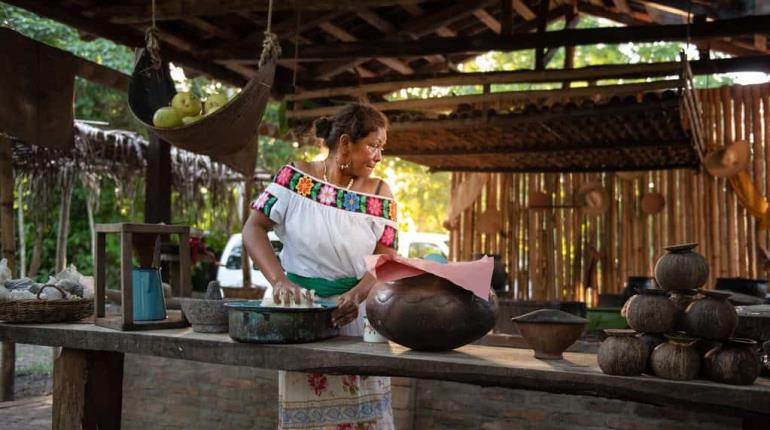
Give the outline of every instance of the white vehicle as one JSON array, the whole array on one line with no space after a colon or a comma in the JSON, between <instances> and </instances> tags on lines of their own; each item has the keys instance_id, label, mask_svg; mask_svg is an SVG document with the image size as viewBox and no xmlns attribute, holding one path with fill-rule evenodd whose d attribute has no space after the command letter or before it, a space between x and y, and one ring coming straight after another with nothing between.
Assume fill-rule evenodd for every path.
<instances>
[{"instance_id":1,"label":"white vehicle","mask_svg":"<svg viewBox=\"0 0 770 430\"><path fill-rule=\"evenodd\" d=\"M432 233L409 232L399 233L398 241L399 239L398 251L399 255L409 258L423 258L431 254L440 256L448 259L449 255L448 238L448 234Z\"/></svg>"},{"instance_id":2,"label":"white vehicle","mask_svg":"<svg viewBox=\"0 0 770 430\"><path fill-rule=\"evenodd\" d=\"M415 258L423 258L428 255L435 255L448 258L449 254L448 243L448 238L447 234L425 233L413 233L407 232L399 234L399 242L398 253L404 257ZM242 287L241 257L242 247L242 237L239 233L231 236L226 245L220 259L217 279L223 287ZM267 280L260 270L259 271L249 259L251 266L251 281L253 285L261 286L266 288L270 286ZM268 236L274 251L278 257L283 245L275 232L269 231Z\"/></svg>"},{"instance_id":3,"label":"white vehicle","mask_svg":"<svg viewBox=\"0 0 770 430\"><path fill-rule=\"evenodd\" d=\"M220 258L219 267L217 274L217 279L223 287L241 287L243 275L241 267L242 239L242 235L239 233L230 237ZM249 260L251 267L251 283L256 286L269 287L269 283L261 271L256 268L250 258ZM268 237L277 256L282 248L282 244L277 236L274 232L270 231Z\"/></svg>"}]
</instances>

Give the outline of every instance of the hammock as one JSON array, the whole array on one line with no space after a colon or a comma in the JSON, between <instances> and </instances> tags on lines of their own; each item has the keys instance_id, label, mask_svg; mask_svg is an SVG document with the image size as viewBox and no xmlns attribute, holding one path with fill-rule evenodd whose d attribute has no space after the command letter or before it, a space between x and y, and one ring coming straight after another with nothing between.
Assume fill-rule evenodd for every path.
<instances>
[{"instance_id":1,"label":"hammock","mask_svg":"<svg viewBox=\"0 0 770 430\"><path fill-rule=\"evenodd\" d=\"M256 139L261 121L269 96L274 77L277 57L281 54L276 35L270 33L268 24L259 65L259 70L250 80L240 93L219 109L191 124L172 128L157 128L153 126L152 117L157 109L169 105L176 92L167 68L160 58L155 26L149 28L146 36L147 48L142 51L135 65L129 86L128 95L129 107L133 115L158 137L182 149L201 154L208 155L213 159L227 165L247 177L251 177L255 166L258 147Z\"/></svg>"}]
</instances>

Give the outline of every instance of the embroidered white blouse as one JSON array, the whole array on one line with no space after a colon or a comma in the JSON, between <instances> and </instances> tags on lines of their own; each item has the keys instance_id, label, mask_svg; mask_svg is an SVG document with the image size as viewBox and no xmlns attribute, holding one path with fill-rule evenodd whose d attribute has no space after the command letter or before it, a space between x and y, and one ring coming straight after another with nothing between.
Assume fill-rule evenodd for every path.
<instances>
[{"instance_id":1,"label":"embroidered white blouse","mask_svg":"<svg viewBox=\"0 0 770 430\"><path fill-rule=\"evenodd\" d=\"M302 276L332 280L354 276L360 279L366 273L364 257L373 254L377 243L396 249L397 243L396 204L394 200L380 196L354 191L334 185L312 176L291 165L283 166L265 190L251 206L255 210L262 212L276 223L274 229L283 243L280 259L284 270Z\"/></svg>"}]
</instances>

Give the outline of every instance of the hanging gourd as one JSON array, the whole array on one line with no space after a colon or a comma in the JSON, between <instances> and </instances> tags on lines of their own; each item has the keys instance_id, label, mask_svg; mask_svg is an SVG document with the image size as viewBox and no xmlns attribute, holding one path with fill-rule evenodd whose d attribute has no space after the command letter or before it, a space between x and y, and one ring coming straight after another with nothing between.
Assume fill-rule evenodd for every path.
<instances>
[{"instance_id":1,"label":"hanging gourd","mask_svg":"<svg viewBox=\"0 0 770 430\"><path fill-rule=\"evenodd\" d=\"M153 125L153 117L160 108L169 107L176 91L168 70L164 65L160 53L153 1L152 26L145 32L146 48L142 50L134 67L128 91L129 108L135 117L160 138L180 148L196 153L208 155L247 176L252 175L256 156L256 145L255 140L269 96L274 77L277 59L281 54L276 34L271 33L272 0L269 4L267 26L257 73L253 76L239 94L217 109L198 119L175 127L161 128Z\"/></svg>"}]
</instances>

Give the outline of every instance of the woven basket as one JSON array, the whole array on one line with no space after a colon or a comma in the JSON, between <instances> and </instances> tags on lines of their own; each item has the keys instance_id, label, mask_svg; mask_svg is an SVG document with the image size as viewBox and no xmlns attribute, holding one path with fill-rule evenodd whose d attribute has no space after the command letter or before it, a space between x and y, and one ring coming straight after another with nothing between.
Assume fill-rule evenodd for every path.
<instances>
[{"instance_id":1,"label":"woven basket","mask_svg":"<svg viewBox=\"0 0 770 430\"><path fill-rule=\"evenodd\" d=\"M40 293L46 288L51 287L60 291L64 297L66 294L58 287L54 285L44 285L37 294L37 299L33 300L18 300L0 301L0 321L19 323L46 323L72 321L76 321L91 316L94 311L94 303L93 299L83 299L79 298L73 299L43 300L39 299Z\"/></svg>"}]
</instances>

